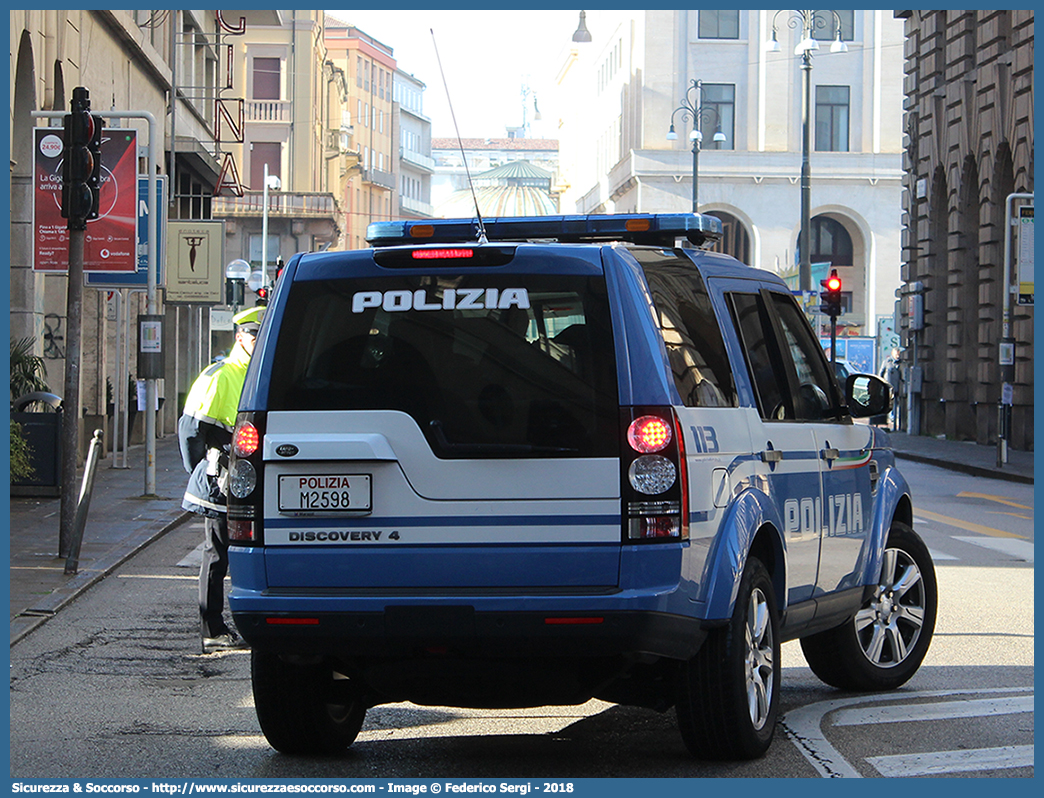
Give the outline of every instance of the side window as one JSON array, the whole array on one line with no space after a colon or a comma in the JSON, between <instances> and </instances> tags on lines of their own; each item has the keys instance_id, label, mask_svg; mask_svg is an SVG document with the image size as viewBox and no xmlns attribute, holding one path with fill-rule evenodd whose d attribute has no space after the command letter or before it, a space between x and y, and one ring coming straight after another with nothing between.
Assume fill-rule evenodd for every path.
<instances>
[{"instance_id":1,"label":"side window","mask_svg":"<svg viewBox=\"0 0 1044 798\"><path fill-rule=\"evenodd\" d=\"M692 267L678 262L676 257L665 258L657 253L653 256L660 262L654 263L648 253L632 252L644 267L674 380L684 405L691 407L731 407L737 405L737 396L733 377L718 322L700 276Z\"/></svg>"},{"instance_id":2,"label":"side window","mask_svg":"<svg viewBox=\"0 0 1044 798\"><path fill-rule=\"evenodd\" d=\"M771 324L761 296L757 294L731 293L728 297L734 324L737 330L757 398L760 414L765 420L782 420L794 417L793 405L787 387L787 379L783 364L771 335Z\"/></svg>"},{"instance_id":3,"label":"side window","mask_svg":"<svg viewBox=\"0 0 1044 798\"><path fill-rule=\"evenodd\" d=\"M780 323L784 339L783 343L793 363L797 377L798 391L795 404L796 418L806 420L819 420L837 415L833 384L822 348L815 339L793 298L788 295L773 293L772 298Z\"/></svg>"}]
</instances>

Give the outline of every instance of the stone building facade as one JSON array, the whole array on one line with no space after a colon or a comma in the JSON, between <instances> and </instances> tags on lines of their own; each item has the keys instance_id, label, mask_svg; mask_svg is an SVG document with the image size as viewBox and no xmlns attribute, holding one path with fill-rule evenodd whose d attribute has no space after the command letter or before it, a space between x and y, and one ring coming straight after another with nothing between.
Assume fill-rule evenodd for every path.
<instances>
[{"instance_id":1,"label":"stone building facade","mask_svg":"<svg viewBox=\"0 0 1044 798\"><path fill-rule=\"evenodd\" d=\"M1024 450L1033 448L1033 307L1009 302L1015 357L1013 374L1002 375L999 360L1004 311L1005 218L1009 195L1033 193L1033 12L1005 10L913 11L894 12L905 24L905 132L901 320L906 396L906 425L910 432L992 444L997 439L1002 380L1013 384L1009 445Z\"/></svg>"}]
</instances>

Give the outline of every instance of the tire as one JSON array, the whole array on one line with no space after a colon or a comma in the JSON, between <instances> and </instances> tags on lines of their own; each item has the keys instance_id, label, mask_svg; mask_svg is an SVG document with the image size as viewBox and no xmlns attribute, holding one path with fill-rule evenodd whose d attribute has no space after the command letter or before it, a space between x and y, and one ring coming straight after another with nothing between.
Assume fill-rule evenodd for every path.
<instances>
[{"instance_id":1,"label":"tire","mask_svg":"<svg viewBox=\"0 0 1044 798\"><path fill-rule=\"evenodd\" d=\"M909 680L919 668L929 648L934 629L938 599L936 578L930 554L920 537L906 524L893 522L882 560L882 572L872 595L854 617L842 626L801 639L801 644L804 655L814 673L827 684L842 689L857 691L883 691L895 689Z\"/></svg>"},{"instance_id":2,"label":"tire","mask_svg":"<svg viewBox=\"0 0 1044 798\"><path fill-rule=\"evenodd\" d=\"M756 557L750 557L744 569L732 618L725 627L713 631L695 656L680 667L676 712L681 735L690 753L698 759L728 760L756 759L764 755L771 743L778 715L780 643L778 611L772 581L766 568Z\"/></svg>"},{"instance_id":3,"label":"tire","mask_svg":"<svg viewBox=\"0 0 1044 798\"><path fill-rule=\"evenodd\" d=\"M272 747L284 754L334 754L342 752L354 742L362 726L366 710L354 685L348 680L335 678L331 666L323 664L297 664L285 661L275 654L253 651L251 661L251 676L256 713L263 733Z\"/></svg>"}]
</instances>

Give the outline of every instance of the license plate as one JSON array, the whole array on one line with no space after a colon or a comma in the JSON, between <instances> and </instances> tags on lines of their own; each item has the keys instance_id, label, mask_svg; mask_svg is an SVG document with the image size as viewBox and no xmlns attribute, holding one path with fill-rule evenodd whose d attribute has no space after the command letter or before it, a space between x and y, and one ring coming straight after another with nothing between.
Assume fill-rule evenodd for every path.
<instances>
[{"instance_id":1,"label":"license plate","mask_svg":"<svg viewBox=\"0 0 1044 798\"><path fill-rule=\"evenodd\" d=\"M371 512L371 475L360 475L324 474L320 475L300 475L280 476L278 486L279 508L281 512L316 513Z\"/></svg>"}]
</instances>

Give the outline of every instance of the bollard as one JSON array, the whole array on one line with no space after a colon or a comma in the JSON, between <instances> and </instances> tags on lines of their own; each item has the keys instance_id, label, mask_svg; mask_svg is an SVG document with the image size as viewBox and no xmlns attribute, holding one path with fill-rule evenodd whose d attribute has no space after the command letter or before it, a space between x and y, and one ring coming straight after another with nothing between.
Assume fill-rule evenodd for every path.
<instances>
[{"instance_id":1,"label":"bollard","mask_svg":"<svg viewBox=\"0 0 1044 798\"><path fill-rule=\"evenodd\" d=\"M78 570L78 562L93 486L94 474L100 454L102 443L102 430L96 429L90 445L84 472L83 480L77 504L73 527L70 553L66 561L64 571L65 575L75 575Z\"/></svg>"}]
</instances>

